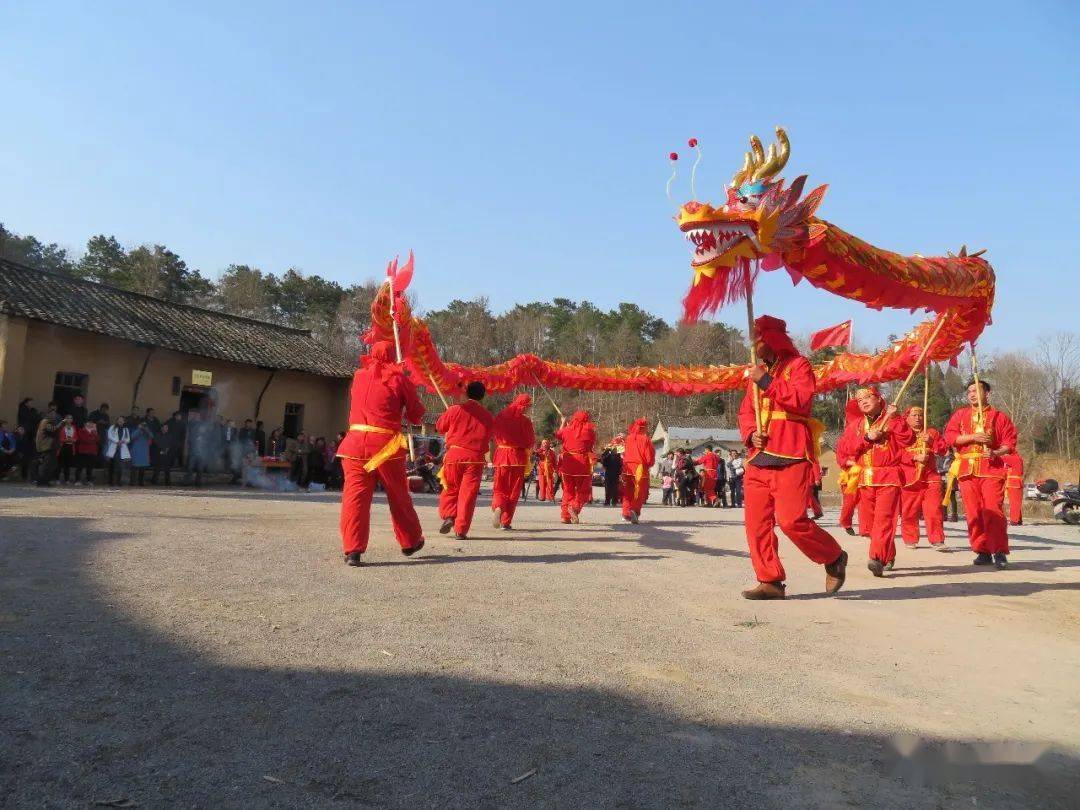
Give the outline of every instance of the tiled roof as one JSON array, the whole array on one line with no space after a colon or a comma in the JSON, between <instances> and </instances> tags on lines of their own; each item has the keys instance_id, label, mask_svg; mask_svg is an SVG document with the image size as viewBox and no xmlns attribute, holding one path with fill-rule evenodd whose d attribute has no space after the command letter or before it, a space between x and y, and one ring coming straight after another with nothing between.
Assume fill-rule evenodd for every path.
<instances>
[{"instance_id":1,"label":"tiled roof","mask_svg":"<svg viewBox=\"0 0 1080 810\"><path fill-rule=\"evenodd\" d=\"M159 299L64 275L37 270L0 258L0 312L199 356L273 369L301 371L331 377L350 377L356 365L334 355L311 336L310 332Z\"/></svg>"},{"instance_id":2,"label":"tiled roof","mask_svg":"<svg viewBox=\"0 0 1080 810\"><path fill-rule=\"evenodd\" d=\"M658 422L669 430L673 428L684 428L715 431L725 429L720 426L724 417L702 415L688 416L668 415L658 415Z\"/></svg>"}]
</instances>

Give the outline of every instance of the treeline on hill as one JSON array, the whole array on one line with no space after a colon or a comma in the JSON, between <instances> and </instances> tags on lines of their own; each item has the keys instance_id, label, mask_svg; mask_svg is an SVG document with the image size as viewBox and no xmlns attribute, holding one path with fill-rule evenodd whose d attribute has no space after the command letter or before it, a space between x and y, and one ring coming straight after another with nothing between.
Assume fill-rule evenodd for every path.
<instances>
[{"instance_id":1,"label":"treeline on hill","mask_svg":"<svg viewBox=\"0 0 1080 810\"><path fill-rule=\"evenodd\" d=\"M308 330L334 354L353 358L360 350L359 336L370 326L370 305L379 287L375 280L348 286L291 268L280 276L245 264L230 264L215 281L207 278L163 245L141 245L128 250L113 236L97 235L88 240L85 252L77 258L60 246L9 232L0 224L0 256L45 270L93 280L136 292ZM501 315L492 312L486 297L455 301L443 308L422 313L445 360L472 365L489 365L524 352L573 363L608 365L719 365L746 362L748 354L744 332L722 323L671 324L629 302L605 312L586 301L577 302L563 298L517 305ZM1041 338L1032 351L1003 353L983 359L994 385L994 402L1011 414L1020 432L1023 453L1052 452L1068 460L1080 451L1080 339L1072 332ZM637 417L702 416L719 427L734 427L741 391L677 398L651 394L560 391L552 392L565 413L583 407L593 414L603 437L611 436ZM962 357L959 370L943 365L931 369L929 398L930 424L942 427L951 411L963 404L967 365ZM843 389L818 396L814 413L832 431L841 430L848 391ZM557 416L539 387L533 390L540 431L547 434L557 425ZM922 375L914 380L905 404L922 404ZM836 352L828 348L811 355L812 362L822 362ZM884 386L887 396L896 385Z\"/></svg>"}]
</instances>

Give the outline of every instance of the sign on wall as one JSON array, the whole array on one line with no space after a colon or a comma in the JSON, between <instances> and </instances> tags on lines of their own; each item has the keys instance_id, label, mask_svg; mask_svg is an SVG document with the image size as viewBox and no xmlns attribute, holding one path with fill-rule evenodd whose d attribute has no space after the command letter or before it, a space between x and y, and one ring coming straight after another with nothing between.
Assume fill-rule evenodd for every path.
<instances>
[{"instance_id":1,"label":"sign on wall","mask_svg":"<svg viewBox=\"0 0 1080 810\"><path fill-rule=\"evenodd\" d=\"M192 370L192 385L208 386L206 387L212 386L212 372L200 370Z\"/></svg>"}]
</instances>

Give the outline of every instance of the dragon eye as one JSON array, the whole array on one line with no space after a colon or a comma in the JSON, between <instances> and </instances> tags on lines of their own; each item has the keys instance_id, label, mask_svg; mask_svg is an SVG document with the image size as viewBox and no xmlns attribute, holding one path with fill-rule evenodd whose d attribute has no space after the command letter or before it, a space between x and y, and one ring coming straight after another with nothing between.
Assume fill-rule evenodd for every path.
<instances>
[{"instance_id":1,"label":"dragon eye","mask_svg":"<svg viewBox=\"0 0 1080 810\"><path fill-rule=\"evenodd\" d=\"M740 203L746 204L748 202L748 198L745 196L740 196L739 199Z\"/></svg>"}]
</instances>

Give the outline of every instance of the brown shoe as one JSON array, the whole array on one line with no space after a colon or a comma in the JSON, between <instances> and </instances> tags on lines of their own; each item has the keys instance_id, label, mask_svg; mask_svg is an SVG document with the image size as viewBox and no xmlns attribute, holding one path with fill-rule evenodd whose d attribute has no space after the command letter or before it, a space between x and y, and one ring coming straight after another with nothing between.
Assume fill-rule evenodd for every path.
<instances>
[{"instance_id":1,"label":"brown shoe","mask_svg":"<svg viewBox=\"0 0 1080 810\"><path fill-rule=\"evenodd\" d=\"M883 577L884 565L881 561L872 558L868 562L867 567L875 577Z\"/></svg>"},{"instance_id":2,"label":"brown shoe","mask_svg":"<svg viewBox=\"0 0 1080 810\"><path fill-rule=\"evenodd\" d=\"M741 592L745 599L752 600L770 600L785 599L785 584L778 582L760 582L752 589Z\"/></svg>"},{"instance_id":3,"label":"brown shoe","mask_svg":"<svg viewBox=\"0 0 1080 810\"><path fill-rule=\"evenodd\" d=\"M441 534L447 534L453 529L454 523L454 517L445 519L440 527L439 532Z\"/></svg>"},{"instance_id":4,"label":"brown shoe","mask_svg":"<svg viewBox=\"0 0 1080 810\"><path fill-rule=\"evenodd\" d=\"M842 551L841 555L833 562L825 566L826 577L825 584L825 592L830 595L837 593L844 584L846 577L846 567L848 560L848 555L846 551Z\"/></svg>"}]
</instances>

